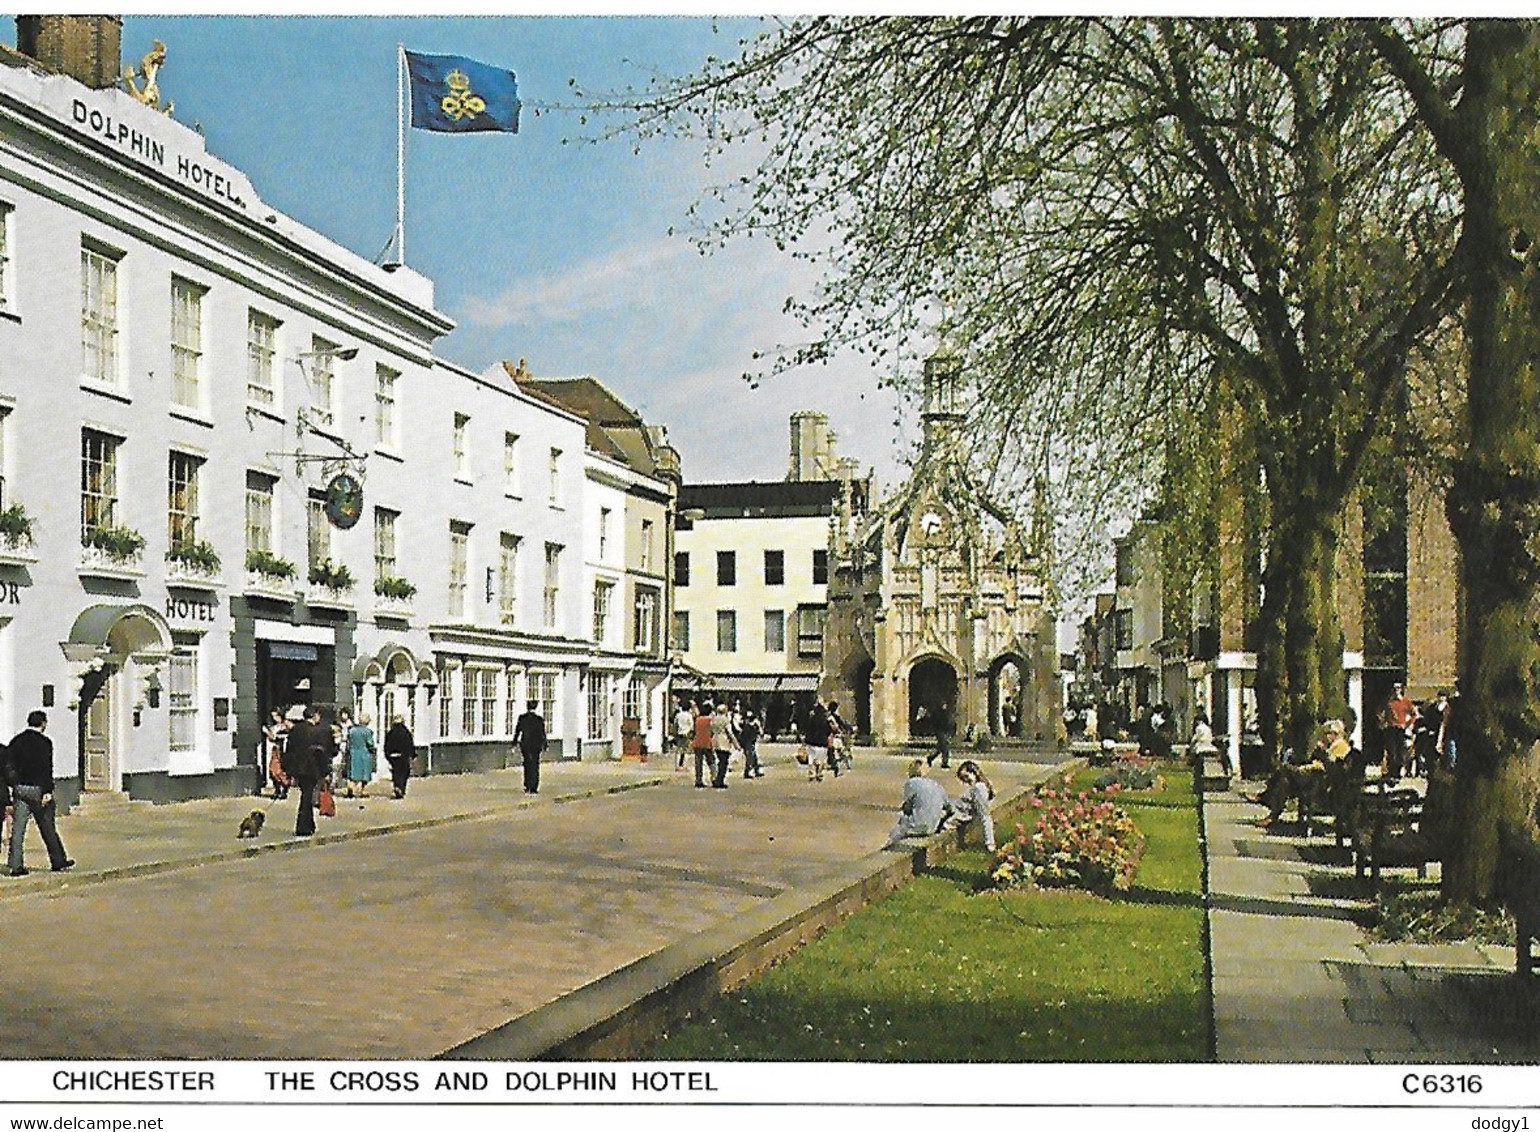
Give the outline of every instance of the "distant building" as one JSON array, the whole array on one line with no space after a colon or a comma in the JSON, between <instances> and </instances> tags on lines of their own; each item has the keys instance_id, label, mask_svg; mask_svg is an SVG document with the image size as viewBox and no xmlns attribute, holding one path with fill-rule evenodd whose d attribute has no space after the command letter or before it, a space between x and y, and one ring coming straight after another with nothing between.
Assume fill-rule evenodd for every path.
<instances>
[{"instance_id":1,"label":"distant building","mask_svg":"<svg viewBox=\"0 0 1540 1132\"><path fill-rule=\"evenodd\" d=\"M1063 736L1056 629L1048 567L1037 540L1045 533L1046 518L1034 515L1035 531L1023 531L1018 510L992 498L970 469L960 359L943 349L927 360L924 373L922 446L912 475L877 507L846 506L834 524L822 695L848 705L847 718L879 744L899 743L933 736L939 719L962 741L970 735L1045 742Z\"/></svg>"},{"instance_id":2,"label":"distant building","mask_svg":"<svg viewBox=\"0 0 1540 1132\"><path fill-rule=\"evenodd\" d=\"M673 562L674 603L672 640L685 668L673 685L678 693L696 698L721 695L761 710L771 733L784 732L811 707L822 679L829 578L830 523L854 488L849 482L802 479L786 481L688 484L680 489L678 529Z\"/></svg>"},{"instance_id":3,"label":"distant building","mask_svg":"<svg viewBox=\"0 0 1540 1132\"><path fill-rule=\"evenodd\" d=\"M670 607L668 572L674 545L674 514L680 482L680 460L660 426L650 425L599 381L589 377L559 380L535 380L522 361L516 366L504 362L504 368L522 390L581 417L586 422L582 518L585 550L583 594L593 615L588 627L594 654L582 679L585 708L584 752L635 758L664 749L669 729L668 679L670 672L667 632Z\"/></svg>"}]
</instances>

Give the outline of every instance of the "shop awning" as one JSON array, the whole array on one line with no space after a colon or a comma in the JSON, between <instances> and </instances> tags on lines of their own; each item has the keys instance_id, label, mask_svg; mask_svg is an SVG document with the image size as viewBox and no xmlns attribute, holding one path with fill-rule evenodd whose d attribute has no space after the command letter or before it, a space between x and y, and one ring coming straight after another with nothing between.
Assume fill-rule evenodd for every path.
<instances>
[{"instance_id":1,"label":"shop awning","mask_svg":"<svg viewBox=\"0 0 1540 1132\"><path fill-rule=\"evenodd\" d=\"M703 688L724 692L747 693L817 693L819 677L815 674L775 675L708 675L679 674L671 681L676 688Z\"/></svg>"}]
</instances>

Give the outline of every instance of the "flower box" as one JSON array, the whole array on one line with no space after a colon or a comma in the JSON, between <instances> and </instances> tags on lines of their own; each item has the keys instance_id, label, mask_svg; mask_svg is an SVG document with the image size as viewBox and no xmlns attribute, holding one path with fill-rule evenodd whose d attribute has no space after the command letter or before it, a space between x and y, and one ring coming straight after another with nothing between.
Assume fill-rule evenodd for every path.
<instances>
[{"instance_id":1,"label":"flower box","mask_svg":"<svg viewBox=\"0 0 1540 1132\"><path fill-rule=\"evenodd\" d=\"M167 558L166 585L184 589L217 590L223 586L221 567L179 558Z\"/></svg>"},{"instance_id":2,"label":"flower box","mask_svg":"<svg viewBox=\"0 0 1540 1132\"><path fill-rule=\"evenodd\" d=\"M410 596L390 596L376 593L374 597L373 611L376 618L382 618L398 620L410 620L413 612L414 599Z\"/></svg>"},{"instance_id":3,"label":"flower box","mask_svg":"<svg viewBox=\"0 0 1540 1132\"><path fill-rule=\"evenodd\" d=\"M7 534L0 531L0 566L25 566L35 564L38 560L34 539L30 532L23 534Z\"/></svg>"},{"instance_id":4,"label":"flower box","mask_svg":"<svg viewBox=\"0 0 1540 1132\"><path fill-rule=\"evenodd\" d=\"M248 569L243 590L244 596L279 601L292 602L295 597L295 582L293 577L261 571Z\"/></svg>"},{"instance_id":5,"label":"flower box","mask_svg":"<svg viewBox=\"0 0 1540 1132\"><path fill-rule=\"evenodd\" d=\"M355 587L351 585L335 587L313 582L307 591L306 600L307 606L317 609L345 611L353 608L355 600Z\"/></svg>"},{"instance_id":6,"label":"flower box","mask_svg":"<svg viewBox=\"0 0 1540 1132\"><path fill-rule=\"evenodd\" d=\"M130 550L126 548L82 545L78 571L79 575L114 580L134 580L144 578L146 574L143 562L143 549Z\"/></svg>"}]
</instances>

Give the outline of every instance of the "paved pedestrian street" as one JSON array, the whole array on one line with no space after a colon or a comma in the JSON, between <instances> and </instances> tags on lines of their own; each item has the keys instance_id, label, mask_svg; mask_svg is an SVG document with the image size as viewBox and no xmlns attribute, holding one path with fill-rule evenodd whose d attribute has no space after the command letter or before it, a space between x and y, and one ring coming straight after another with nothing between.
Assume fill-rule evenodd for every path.
<instances>
[{"instance_id":1,"label":"paved pedestrian street","mask_svg":"<svg viewBox=\"0 0 1540 1132\"><path fill-rule=\"evenodd\" d=\"M854 773L812 784L781 749L766 778L703 791L667 764L552 766L537 799L525 800L514 772L423 779L404 803L372 797L362 805L339 797L339 816L320 825L333 840L301 845L291 837L294 799L276 804L260 844L294 843L294 849L242 856L234 826L253 800L229 799L159 807L128 807L62 818L61 830L81 872L10 880L1 890L9 971L25 973L0 1000L0 1026L13 1056L26 1058L427 1059L687 935L699 932L879 849L895 817L905 759L863 754ZM1046 766L991 764L1003 793L1043 776ZM91 825L112 826L116 842Z\"/></svg>"}]
</instances>

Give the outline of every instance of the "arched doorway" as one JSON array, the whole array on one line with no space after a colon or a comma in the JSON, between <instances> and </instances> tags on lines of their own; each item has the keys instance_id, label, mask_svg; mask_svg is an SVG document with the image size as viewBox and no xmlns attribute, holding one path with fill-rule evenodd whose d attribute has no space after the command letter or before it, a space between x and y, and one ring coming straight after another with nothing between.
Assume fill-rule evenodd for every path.
<instances>
[{"instance_id":1,"label":"arched doorway","mask_svg":"<svg viewBox=\"0 0 1540 1132\"><path fill-rule=\"evenodd\" d=\"M79 683L78 708L79 767L83 791L114 792L122 789L123 763L138 715L147 704L159 702L161 668L173 649L170 629L161 614L146 605L97 605L80 613L63 648L67 658L76 664Z\"/></svg>"},{"instance_id":2,"label":"arched doorway","mask_svg":"<svg viewBox=\"0 0 1540 1132\"><path fill-rule=\"evenodd\" d=\"M997 659L990 668L988 688L990 733L996 737L1019 738L1023 735L1023 712L1026 670L1024 662L1016 655L1006 655Z\"/></svg>"},{"instance_id":3,"label":"arched doorway","mask_svg":"<svg viewBox=\"0 0 1540 1132\"><path fill-rule=\"evenodd\" d=\"M911 667L908 678L908 732L910 737L936 735L937 721L942 720L955 731L957 723L958 695L958 681L956 671L949 663L937 657L929 657L919 661Z\"/></svg>"},{"instance_id":4,"label":"arched doorway","mask_svg":"<svg viewBox=\"0 0 1540 1132\"><path fill-rule=\"evenodd\" d=\"M868 657L857 665L852 678L855 712L855 727L857 734L869 737L872 733L871 705L872 687L872 676L875 669L875 662Z\"/></svg>"}]
</instances>

